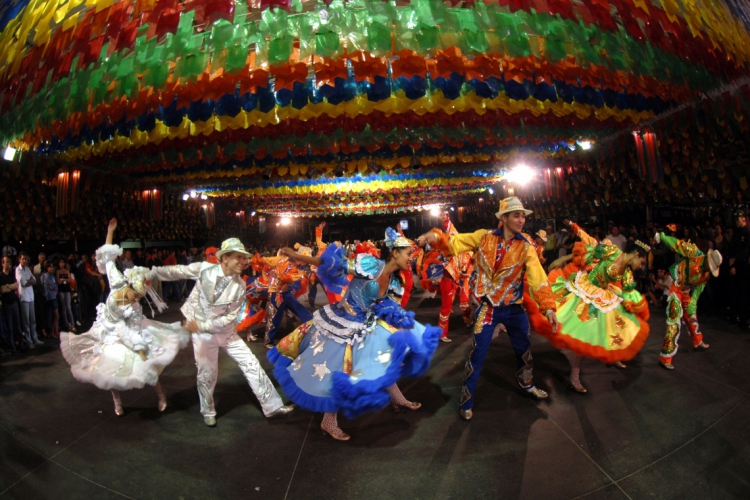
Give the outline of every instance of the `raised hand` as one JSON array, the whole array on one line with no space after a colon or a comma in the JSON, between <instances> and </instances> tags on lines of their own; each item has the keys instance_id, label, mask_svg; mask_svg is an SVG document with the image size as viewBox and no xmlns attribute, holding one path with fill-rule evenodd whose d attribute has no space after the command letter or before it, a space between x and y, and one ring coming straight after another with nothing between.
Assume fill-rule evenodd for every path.
<instances>
[{"instance_id":1,"label":"raised hand","mask_svg":"<svg viewBox=\"0 0 750 500\"><path fill-rule=\"evenodd\" d=\"M117 222L116 218L112 218L109 222L108 227L108 231L110 232L114 232L117 226Z\"/></svg>"}]
</instances>

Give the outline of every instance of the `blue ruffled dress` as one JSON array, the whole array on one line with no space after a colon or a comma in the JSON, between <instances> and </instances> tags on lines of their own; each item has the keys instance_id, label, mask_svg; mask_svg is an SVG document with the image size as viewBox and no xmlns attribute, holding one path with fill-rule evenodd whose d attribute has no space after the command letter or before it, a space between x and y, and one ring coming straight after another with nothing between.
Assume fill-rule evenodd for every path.
<instances>
[{"instance_id":1,"label":"blue ruffled dress","mask_svg":"<svg viewBox=\"0 0 750 500\"><path fill-rule=\"evenodd\" d=\"M269 351L268 358L275 366L274 375L288 397L301 407L314 412L337 412L341 410L350 418L388 405L390 398L386 389L402 377L417 377L424 374L436 349L442 330L428 325L424 326L414 321L414 313L403 310L397 301L403 291L395 274L391 280L388 292L380 298L377 280L385 266L384 262L368 254L359 254L355 261L347 261L342 248L332 243L321 256L322 263L317 270L318 277L327 288L339 294L342 286L349 286L341 302L318 309L311 320L300 326ZM351 282L347 282L347 274L353 274Z\"/></svg>"}]
</instances>

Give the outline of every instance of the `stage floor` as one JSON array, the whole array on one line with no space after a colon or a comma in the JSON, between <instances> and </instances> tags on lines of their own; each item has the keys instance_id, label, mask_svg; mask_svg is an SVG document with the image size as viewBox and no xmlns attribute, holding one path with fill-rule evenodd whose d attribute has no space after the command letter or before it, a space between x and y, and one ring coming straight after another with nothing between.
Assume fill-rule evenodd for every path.
<instances>
[{"instance_id":1,"label":"stage floor","mask_svg":"<svg viewBox=\"0 0 750 500\"><path fill-rule=\"evenodd\" d=\"M155 392L149 388L122 393L126 416L115 417L110 394L75 380L54 341L30 354L1 360L0 370L0 499L272 499L491 499L750 498L750 336L718 319L704 318L701 324L710 351L694 353L684 332L673 372L661 368L657 362L664 326L664 311L652 310L652 332L642 352L623 370L584 360L582 381L590 393L581 395L566 388L567 358L536 334L532 334L536 384L550 393L549 399L537 402L521 393L514 384L514 357L506 336L494 339L477 389L474 420L461 421L457 412L465 359L472 343L456 306L448 345L441 343L426 376L398 383L407 398L423 404L419 411L394 414L389 408L352 420L339 417L340 426L353 437L348 443L337 442L320 432L321 415L299 410L278 419L267 420L238 368L226 354L220 354L220 375L215 393L218 427L206 428L199 413L192 345L182 351L160 377L170 403L164 414L157 411ZM437 323L439 300L414 298L419 322ZM266 350L259 341L249 345L267 370ZM182 318L175 304L159 320L176 321Z\"/></svg>"}]
</instances>

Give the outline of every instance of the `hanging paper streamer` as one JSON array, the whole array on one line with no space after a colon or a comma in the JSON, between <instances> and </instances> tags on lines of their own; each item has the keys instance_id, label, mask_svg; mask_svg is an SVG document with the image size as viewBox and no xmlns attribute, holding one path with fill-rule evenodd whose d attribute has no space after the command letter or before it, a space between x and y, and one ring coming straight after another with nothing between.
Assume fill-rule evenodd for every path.
<instances>
[{"instance_id":1,"label":"hanging paper streamer","mask_svg":"<svg viewBox=\"0 0 750 500\"><path fill-rule=\"evenodd\" d=\"M569 169L556 170L581 140L598 140L650 125L661 139L670 136L677 120L651 122L725 86L738 85L749 75L750 45L746 5L736 0L689 1L645 0L470 1L410 0L395 2L332 1L160 0L52 0L45 2L11 1L0 14L0 144L63 162L130 176L145 186L199 186L206 192L229 198L236 191L254 191L261 180L273 180L280 197L317 196L313 185L293 184L301 176L332 178L341 164L345 175L361 174L369 167L407 175L403 182L415 181L413 207L435 196L415 171L480 167L509 161L514 154L531 155L550 170L541 185L518 190L563 200L590 188ZM746 97L730 89L729 99L710 99L687 120L691 127L704 129L715 144L724 130L736 139L744 134ZM659 142L644 134L639 167L651 186L662 179ZM637 154L618 140L612 162ZM701 180L706 190L723 193L733 187ZM385 193L382 184L361 192ZM392 195L405 186L391 183ZM453 194L472 190L453 187Z\"/></svg>"}]
</instances>

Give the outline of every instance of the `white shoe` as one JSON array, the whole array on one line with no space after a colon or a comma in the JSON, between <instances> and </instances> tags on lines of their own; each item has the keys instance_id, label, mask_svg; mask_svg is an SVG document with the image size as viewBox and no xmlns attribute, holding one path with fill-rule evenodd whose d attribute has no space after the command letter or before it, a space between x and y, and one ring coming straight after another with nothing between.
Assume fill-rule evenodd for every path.
<instances>
[{"instance_id":1,"label":"white shoe","mask_svg":"<svg viewBox=\"0 0 750 500\"><path fill-rule=\"evenodd\" d=\"M544 399L548 397L548 393L547 392L537 388L536 386L532 386L532 387L528 389L524 389L528 394L537 399Z\"/></svg>"},{"instance_id":2,"label":"white shoe","mask_svg":"<svg viewBox=\"0 0 750 500\"><path fill-rule=\"evenodd\" d=\"M291 404L289 405L283 406L275 410L266 416L266 418L271 418L289 413L295 409L297 405Z\"/></svg>"},{"instance_id":3,"label":"white shoe","mask_svg":"<svg viewBox=\"0 0 750 500\"><path fill-rule=\"evenodd\" d=\"M445 336L446 337L440 337L440 341L442 342L449 343L453 341L449 338L449 337Z\"/></svg>"},{"instance_id":4,"label":"white shoe","mask_svg":"<svg viewBox=\"0 0 750 500\"><path fill-rule=\"evenodd\" d=\"M216 418L213 416L204 416L204 422L207 426L211 427L215 427L216 425Z\"/></svg>"},{"instance_id":5,"label":"white shoe","mask_svg":"<svg viewBox=\"0 0 750 500\"><path fill-rule=\"evenodd\" d=\"M76 326L81 326L81 325L80 321L76 321L75 324L76 322Z\"/></svg>"}]
</instances>

